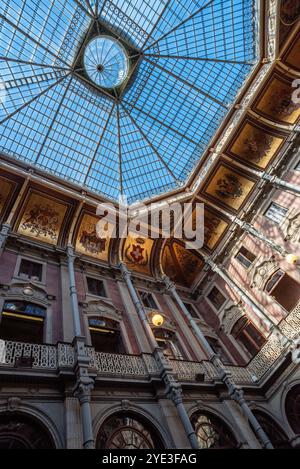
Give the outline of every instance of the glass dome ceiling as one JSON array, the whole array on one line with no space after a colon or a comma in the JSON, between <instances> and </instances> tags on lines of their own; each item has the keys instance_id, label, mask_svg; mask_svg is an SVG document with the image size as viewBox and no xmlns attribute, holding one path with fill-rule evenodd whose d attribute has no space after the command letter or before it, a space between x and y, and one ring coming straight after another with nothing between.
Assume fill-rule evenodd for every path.
<instances>
[{"instance_id":1,"label":"glass dome ceiling","mask_svg":"<svg viewBox=\"0 0 300 469\"><path fill-rule=\"evenodd\" d=\"M1 139L0 151L32 164L110 199L117 199L120 193L126 195L130 201L147 198L182 186L200 159L211 139L228 113L238 93L257 62L257 41L256 0L89 0L2 0L0 6L0 78L5 86L5 93L1 92L0 107ZM88 77L83 77L78 67L78 56L83 55L94 35L101 35L103 31L110 32L112 41L119 40L129 57L137 56L119 95L110 95L105 92L105 84L95 83L86 66Z\"/></svg>"},{"instance_id":2,"label":"glass dome ceiling","mask_svg":"<svg viewBox=\"0 0 300 469\"><path fill-rule=\"evenodd\" d=\"M128 74L128 58L125 50L114 38L107 36L96 36L86 47L84 51L84 59L83 61L85 69L89 77L100 87L112 89L122 84Z\"/></svg>"}]
</instances>

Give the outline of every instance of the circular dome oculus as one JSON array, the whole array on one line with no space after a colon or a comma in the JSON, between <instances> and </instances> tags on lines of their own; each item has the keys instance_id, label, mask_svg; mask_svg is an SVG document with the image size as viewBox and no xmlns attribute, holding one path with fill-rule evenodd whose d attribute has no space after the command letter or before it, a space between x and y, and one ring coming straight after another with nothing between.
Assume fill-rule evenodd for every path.
<instances>
[{"instance_id":1,"label":"circular dome oculus","mask_svg":"<svg viewBox=\"0 0 300 469\"><path fill-rule=\"evenodd\" d=\"M121 85L128 76L129 68L128 57L124 48L117 40L112 37L103 35L97 37L90 41L85 50L83 61L86 72L91 80L96 84L101 87L109 89L115 88Z\"/></svg>"}]
</instances>

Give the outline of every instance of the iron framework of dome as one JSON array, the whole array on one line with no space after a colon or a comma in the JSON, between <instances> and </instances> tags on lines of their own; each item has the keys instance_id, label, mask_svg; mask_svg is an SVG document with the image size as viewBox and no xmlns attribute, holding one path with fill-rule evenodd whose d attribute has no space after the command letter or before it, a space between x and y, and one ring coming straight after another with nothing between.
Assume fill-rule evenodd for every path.
<instances>
[{"instance_id":1,"label":"iron framework of dome","mask_svg":"<svg viewBox=\"0 0 300 469\"><path fill-rule=\"evenodd\" d=\"M32 164L94 192L116 200L121 192L131 201L148 198L183 186L229 111L246 79L252 71L258 60L257 9L256 0L153 0L149 2L138 0L93 1L75 0L2 0L0 7L0 77L5 86L5 97L0 101L1 152ZM93 37L104 32L125 47L130 61L128 77L117 91L102 89L89 79L81 62L86 46Z\"/></svg>"}]
</instances>

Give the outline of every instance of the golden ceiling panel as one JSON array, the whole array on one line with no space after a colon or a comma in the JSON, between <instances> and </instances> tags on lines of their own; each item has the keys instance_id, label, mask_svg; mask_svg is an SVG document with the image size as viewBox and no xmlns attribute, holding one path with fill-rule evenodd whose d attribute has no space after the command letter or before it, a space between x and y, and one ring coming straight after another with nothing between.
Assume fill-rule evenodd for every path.
<instances>
[{"instance_id":1,"label":"golden ceiling panel","mask_svg":"<svg viewBox=\"0 0 300 469\"><path fill-rule=\"evenodd\" d=\"M14 188L14 184L10 181L4 178L0 178L0 218L7 206L7 203L9 203L10 197L12 193Z\"/></svg>"},{"instance_id":2,"label":"golden ceiling panel","mask_svg":"<svg viewBox=\"0 0 300 469\"><path fill-rule=\"evenodd\" d=\"M281 21L284 25L289 26L293 25L300 17L300 1L298 0L281 0L280 11L280 19Z\"/></svg>"},{"instance_id":3,"label":"golden ceiling panel","mask_svg":"<svg viewBox=\"0 0 300 469\"><path fill-rule=\"evenodd\" d=\"M19 223L17 231L21 234L57 246L62 226L67 212L68 206L58 201L52 197L47 197L39 193L34 192L30 192L26 202L24 210Z\"/></svg>"},{"instance_id":4,"label":"golden ceiling panel","mask_svg":"<svg viewBox=\"0 0 300 469\"><path fill-rule=\"evenodd\" d=\"M151 275L151 255L154 244L153 240L149 238L145 238L136 234L130 233L126 240L124 244L123 251L123 260L131 270L147 275Z\"/></svg>"},{"instance_id":5,"label":"golden ceiling panel","mask_svg":"<svg viewBox=\"0 0 300 469\"><path fill-rule=\"evenodd\" d=\"M191 287L203 266L203 260L196 254L192 251L185 248L181 242L172 240L173 241L165 245L162 256L162 267L165 274L174 282L182 285Z\"/></svg>"},{"instance_id":6,"label":"golden ceiling panel","mask_svg":"<svg viewBox=\"0 0 300 469\"><path fill-rule=\"evenodd\" d=\"M288 66L295 70L300 72L300 34L298 34L284 55L282 61Z\"/></svg>"},{"instance_id":7,"label":"golden ceiling panel","mask_svg":"<svg viewBox=\"0 0 300 469\"><path fill-rule=\"evenodd\" d=\"M109 258L109 248L111 236L113 231L113 226L107 222L102 228L96 224L99 222L99 218L94 215L88 213L84 213L81 219L76 239L75 248L76 251L85 255L93 257L103 261L108 262Z\"/></svg>"},{"instance_id":8,"label":"golden ceiling panel","mask_svg":"<svg viewBox=\"0 0 300 469\"><path fill-rule=\"evenodd\" d=\"M236 171L226 164L222 163L217 168L213 175L208 182L204 190L206 197L234 211L238 211L246 202L255 185L255 180L249 176L243 175Z\"/></svg>"},{"instance_id":9,"label":"golden ceiling panel","mask_svg":"<svg viewBox=\"0 0 300 469\"><path fill-rule=\"evenodd\" d=\"M292 96L295 89L292 86L293 79L289 79L277 73L275 73L267 83L262 96L259 97L253 108L254 111L272 121L282 124L286 124L293 125L297 123L300 117L300 105L292 101Z\"/></svg>"},{"instance_id":10,"label":"golden ceiling panel","mask_svg":"<svg viewBox=\"0 0 300 469\"><path fill-rule=\"evenodd\" d=\"M225 220L215 213L206 209L205 208L204 217L204 246L208 248L209 250L213 250L217 245L227 230L229 226L229 222L226 222Z\"/></svg>"},{"instance_id":11,"label":"golden ceiling panel","mask_svg":"<svg viewBox=\"0 0 300 469\"><path fill-rule=\"evenodd\" d=\"M270 128L265 127L261 127L248 120L246 120L243 124L236 138L226 152L228 154L234 158L242 161L252 167L261 169L265 169L275 157L285 142L286 136L277 132L272 131Z\"/></svg>"}]
</instances>

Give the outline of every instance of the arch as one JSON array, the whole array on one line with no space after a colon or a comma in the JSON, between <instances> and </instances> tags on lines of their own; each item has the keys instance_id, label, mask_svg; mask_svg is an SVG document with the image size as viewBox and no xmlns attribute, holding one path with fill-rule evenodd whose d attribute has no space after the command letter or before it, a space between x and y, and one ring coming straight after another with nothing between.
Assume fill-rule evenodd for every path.
<instances>
[{"instance_id":1,"label":"arch","mask_svg":"<svg viewBox=\"0 0 300 469\"><path fill-rule=\"evenodd\" d=\"M130 411L122 412L118 412L113 414L104 421L99 430L96 439L96 449L163 449L162 441L159 434L149 421L137 413Z\"/></svg>"},{"instance_id":2,"label":"arch","mask_svg":"<svg viewBox=\"0 0 300 469\"><path fill-rule=\"evenodd\" d=\"M192 414L190 418L196 434L200 448L203 449L237 449L239 445L238 441L230 427L225 421L225 420L214 413L205 409L199 409Z\"/></svg>"},{"instance_id":3,"label":"arch","mask_svg":"<svg viewBox=\"0 0 300 469\"><path fill-rule=\"evenodd\" d=\"M6 405L6 409L3 405L0 411L0 449L54 449L62 447L57 431L48 416L43 415L40 411L19 406L12 410Z\"/></svg>"},{"instance_id":4,"label":"arch","mask_svg":"<svg viewBox=\"0 0 300 469\"><path fill-rule=\"evenodd\" d=\"M125 415L129 414L134 416L138 419L139 418L153 429L159 437L161 444L161 448L172 448L172 443L170 439L170 436L164 427L147 410L137 406L133 404L128 400L124 400L121 404L111 406L110 408L105 411L100 411L94 420L93 429L94 427L94 435L96 435L96 441L100 430L103 426L109 419L115 415L121 414Z\"/></svg>"},{"instance_id":5,"label":"arch","mask_svg":"<svg viewBox=\"0 0 300 469\"><path fill-rule=\"evenodd\" d=\"M285 399L285 414L288 422L290 426L295 434L300 434L300 383L293 385L287 393Z\"/></svg>"},{"instance_id":6,"label":"arch","mask_svg":"<svg viewBox=\"0 0 300 469\"><path fill-rule=\"evenodd\" d=\"M289 442L289 440L286 434L272 416L268 415L270 414L258 408L257 409L253 409L253 413L257 419L261 426L268 436L272 444L275 449L291 449L292 447Z\"/></svg>"}]
</instances>

